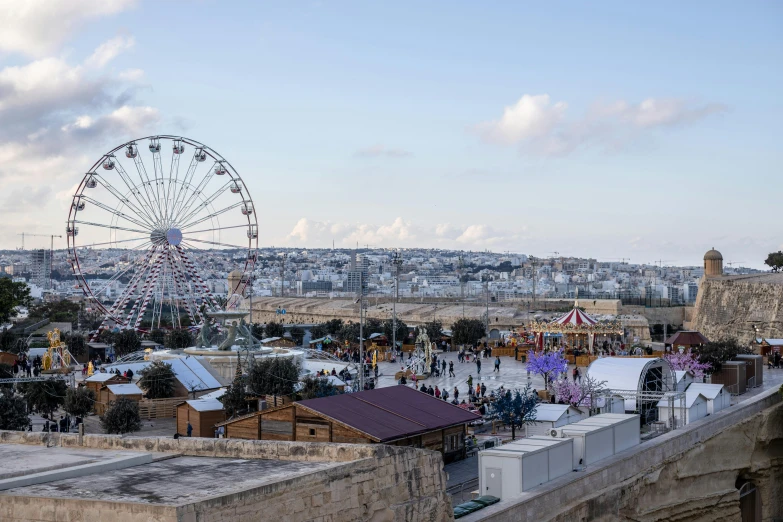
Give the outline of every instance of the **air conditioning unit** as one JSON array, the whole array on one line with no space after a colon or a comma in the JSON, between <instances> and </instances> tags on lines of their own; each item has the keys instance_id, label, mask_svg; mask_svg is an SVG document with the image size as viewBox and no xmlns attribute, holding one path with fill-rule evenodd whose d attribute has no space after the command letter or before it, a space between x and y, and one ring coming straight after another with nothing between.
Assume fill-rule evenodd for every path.
<instances>
[{"instance_id":1,"label":"air conditioning unit","mask_svg":"<svg viewBox=\"0 0 783 522\"><path fill-rule=\"evenodd\" d=\"M551 437L556 438L563 438L564 436L562 430L558 429L551 429L549 433Z\"/></svg>"}]
</instances>

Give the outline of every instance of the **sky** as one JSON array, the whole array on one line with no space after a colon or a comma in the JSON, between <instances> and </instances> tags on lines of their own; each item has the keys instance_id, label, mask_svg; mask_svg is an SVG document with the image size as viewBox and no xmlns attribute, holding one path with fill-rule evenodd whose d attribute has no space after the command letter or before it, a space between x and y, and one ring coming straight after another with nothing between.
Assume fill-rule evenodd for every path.
<instances>
[{"instance_id":1,"label":"sky","mask_svg":"<svg viewBox=\"0 0 783 522\"><path fill-rule=\"evenodd\" d=\"M303 247L426 247L622 259L637 263L700 265L703 252L715 246L728 262L761 268L768 252L783 248L775 211L782 186L783 3L777 2L437 2L286 2L95 0L0 2L0 249L21 247L20 233L63 234L72 196L86 170L109 150L131 139L158 134L182 135L207 144L231 162L249 190L257 210L260 245ZM48 238L27 238L26 247L47 246Z\"/></svg>"}]
</instances>

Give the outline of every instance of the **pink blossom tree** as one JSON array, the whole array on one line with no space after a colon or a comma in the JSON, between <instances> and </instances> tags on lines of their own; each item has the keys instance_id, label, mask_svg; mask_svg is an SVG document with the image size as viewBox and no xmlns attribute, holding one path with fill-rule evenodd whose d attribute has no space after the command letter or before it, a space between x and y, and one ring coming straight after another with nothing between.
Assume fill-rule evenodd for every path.
<instances>
[{"instance_id":1,"label":"pink blossom tree","mask_svg":"<svg viewBox=\"0 0 783 522\"><path fill-rule=\"evenodd\" d=\"M709 363L705 363L699 362L698 356L692 352L690 348L683 352L674 351L665 355L663 357L670 365L673 371L691 371L697 379L702 379L705 373L710 371L713 366Z\"/></svg>"},{"instance_id":2,"label":"pink blossom tree","mask_svg":"<svg viewBox=\"0 0 783 522\"><path fill-rule=\"evenodd\" d=\"M606 381L600 381L586 374L579 382L570 381L566 378L557 381L552 385L557 399L572 405L573 406L579 406L594 407L594 402L601 393L607 390L606 385Z\"/></svg>"}]
</instances>

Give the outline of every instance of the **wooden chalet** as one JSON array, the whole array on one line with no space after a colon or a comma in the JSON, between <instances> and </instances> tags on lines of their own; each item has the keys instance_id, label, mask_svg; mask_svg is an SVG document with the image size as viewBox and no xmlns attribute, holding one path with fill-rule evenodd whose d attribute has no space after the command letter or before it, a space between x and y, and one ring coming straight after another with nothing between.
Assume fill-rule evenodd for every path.
<instances>
[{"instance_id":1,"label":"wooden chalet","mask_svg":"<svg viewBox=\"0 0 783 522\"><path fill-rule=\"evenodd\" d=\"M191 436L196 437L214 437L215 429L215 425L223 422L226 418L225 410L221 401L217 399L197 399L185 401L177 405L176 412L176 422L177 432L182 436L187 435L187 426L189 421L193 429Z\"/></svg>"},{"instance_id":2,"label":"wooden chalet","mask_svg":"<svg viewBox=\"0 0 783 522\"><path fill-rule=\"evenodd\" d=\"M467 424L479 418L476 414L403 385L302 401L253 413L218 424L225 427L225 437L241 439L349 443L380 443L393 445L418 447L442 452L445 462L463 459L465 455L464 441L467 434Z\"/></svg>"},{"instance_id":3,"label":"wooden chalet","mask_svg":"<svg viewBox=\"0 0 783 522\"><path fill-rule=\"evenodd\" d=\"M84 382L86 387L94 392L96 399L98 399L102 388L107 385L112 384L126 384L130 381L121 375L117 375L113 373L98 372L84 380Z\"/></svg>"},{"instance_id":4,"label":"wooden chalet","mask_svg":"<svg viewBox=\"0 0 783 522\"><path fill-rule=\"evenodd\" d=\"M135 384L110 384L102 387L95 405L95 410L98 415L103 415L113 402L122 397L130 399L140 403L143 395L142 390Z\"/></svg>"}]
</instances>

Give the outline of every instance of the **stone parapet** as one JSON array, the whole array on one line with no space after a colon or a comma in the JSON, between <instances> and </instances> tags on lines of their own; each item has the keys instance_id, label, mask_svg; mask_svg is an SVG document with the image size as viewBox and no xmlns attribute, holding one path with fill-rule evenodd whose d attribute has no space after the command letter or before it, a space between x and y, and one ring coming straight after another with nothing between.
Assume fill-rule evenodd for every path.
<instances>
[{"instance_id":1,"label":"stone parapet","mask_svg":"<svg viewBox=\"0 0 783 522\"><path fill-rule=\"evenodd\" d=\"M235 522L255 520L282 520L294 522L316 520L337 522L353 520L446 522L454 519L452 505L446 491L446 480L441 453L407 447L373 445L233 440L229 439L142 437L107 435L85 435L82 447L95 449L122 450L169 454L173 457L183 456L341 463L325 470L292 477L262 486L207 498L176 506L140 506L131 503L57 498L30 498L19 495L0 495L0 519L12 521L68 521L109 520L116 522L166 521L189 522L216 521ZM0 443L79 447L78 435L0 431Z\"/></svg>"}]
</instances>

